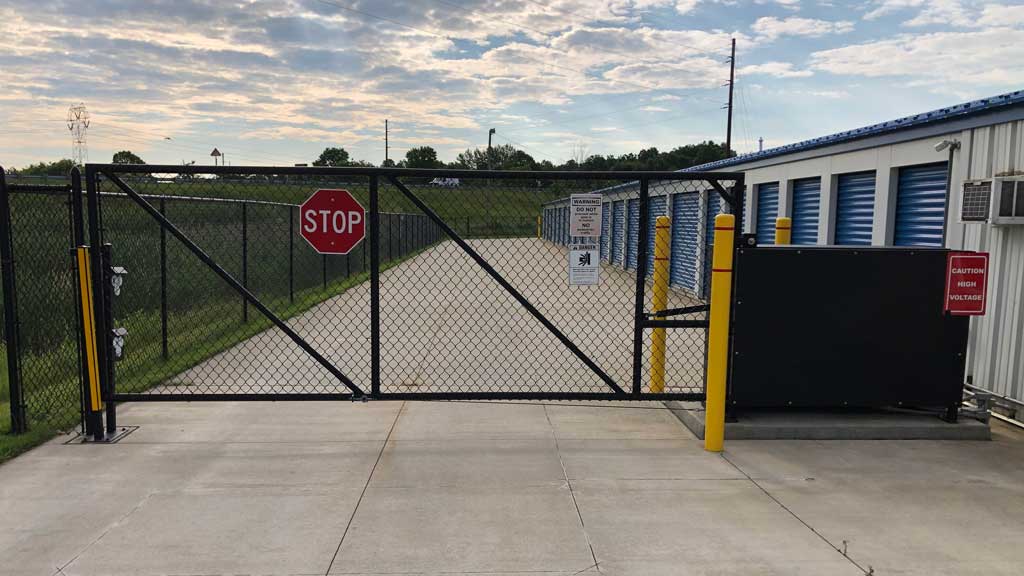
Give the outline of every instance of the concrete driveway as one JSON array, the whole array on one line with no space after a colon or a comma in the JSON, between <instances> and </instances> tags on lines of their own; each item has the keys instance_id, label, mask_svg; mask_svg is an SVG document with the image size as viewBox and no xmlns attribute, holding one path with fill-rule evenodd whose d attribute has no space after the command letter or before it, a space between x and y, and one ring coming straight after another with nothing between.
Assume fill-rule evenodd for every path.
<instances>
[{"instance_id":1,"label":"concrete driveway","mask_svg":"<svg viewBox=\"0 0 1024 576\"><path fill-rule=\"evenodd\" d=\"M729 442L725 456L709 454L660 404L340 403L230 403L125 405L120 421L140 427L115 445L65 445L55 440L0 467L0 556L4 575L556 574L786 574L1020 574L1024 556L1024 436L999 428L993 442L827 442L795 441Z\"/></svg>"}]
</instances>

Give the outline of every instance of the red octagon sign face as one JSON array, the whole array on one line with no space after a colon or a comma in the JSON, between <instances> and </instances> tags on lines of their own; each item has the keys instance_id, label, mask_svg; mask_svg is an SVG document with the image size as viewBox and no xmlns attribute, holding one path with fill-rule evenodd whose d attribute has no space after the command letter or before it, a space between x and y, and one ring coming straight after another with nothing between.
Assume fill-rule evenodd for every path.
<instances>
[{"instance_id":1,"label":"red octagon sign face","mask_svg":"<svg viewBox=\"0 0 1024 576\"><path fill-rule=\"evenodd\" d=\"M302 237L320 254L347 254L364 239L366 228L365 208L346 190L319 189L300 206L300 228Z\"/></svg>"}]
</instances>

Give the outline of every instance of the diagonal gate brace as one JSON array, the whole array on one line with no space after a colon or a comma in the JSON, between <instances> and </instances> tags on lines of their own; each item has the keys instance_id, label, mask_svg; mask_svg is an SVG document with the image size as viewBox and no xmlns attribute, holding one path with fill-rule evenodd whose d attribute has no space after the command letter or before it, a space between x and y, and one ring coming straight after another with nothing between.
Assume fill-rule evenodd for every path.
<instances>
[{"instance_id":1,"label":"diagonal gate brace","mask_svg":"<svg viewBox=\"0 0 1024 576\"><path fill-rule=\"evenodd\" d=\"M394 176L390 176L389 181L409 199L413 204L434 222L493 279L536 319L571 352L591 370L609 387L617 394L626 396L626 392L603 370L574 343L551 322L524 296L503 277L461 237L428 206Z\"/></svg>"},{"instance_id":2,"label":"diagonal gate brace","mask_svg":"<svg viewBox=\"0 0 1024 576\"><path fill-rule=\"evenodd\" d=\"M317 351L304 339L268 308L251 292L216 262L172 223L156 208L116 175L104 171L104 175L150 215L163 228L185 245L188 249L258 310L305 352L312 357L358 397L365 396L364 392L350 379Z\"/></svg>"}]
</instances>

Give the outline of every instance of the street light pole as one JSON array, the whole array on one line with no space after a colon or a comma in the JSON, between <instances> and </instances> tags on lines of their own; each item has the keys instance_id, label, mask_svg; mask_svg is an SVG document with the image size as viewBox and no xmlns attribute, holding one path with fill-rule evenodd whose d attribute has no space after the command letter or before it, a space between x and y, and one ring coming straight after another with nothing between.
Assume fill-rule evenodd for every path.
<instances>
[{"instance_id":1,"label":"street light pole","mask_svg":"<svg viewBox=\"0 0 1024 576\"><path fill-rule=\"evenodd\" d=\"M488 170L492 169L492 137L496 131L494 128L490 128L488 134L487 162L487 166Z\"/></svg>"}]
</instances>

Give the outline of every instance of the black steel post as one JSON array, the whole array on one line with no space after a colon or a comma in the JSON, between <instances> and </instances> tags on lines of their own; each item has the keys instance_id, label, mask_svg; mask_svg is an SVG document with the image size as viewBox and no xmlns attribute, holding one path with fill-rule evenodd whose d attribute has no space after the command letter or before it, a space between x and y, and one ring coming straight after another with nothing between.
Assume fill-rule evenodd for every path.
<instances>
[{"instance_id":1,"label":"black steel post","mask_svg":"<svg viewBox=\"0 0 1024 576\"><path fill-rule=\"evenodd\" d=\"M113 301L113 269L112 248L111 244L107 243L101 246L102 261L102 275L100 281L102 285L103 303L104 314L100 324L98 332L107 341L105 362L106 376L104 382L105 386L102 391L106 410L106 433L111 436L116 430L116 404L113 399L116 392L116 385L115 352L112 340L114 336Z\"/></svg>"},{"instance_id":2,"label":"black steel post","mask_svg":"<svg viewBox=\"0 0 1024 576\"><path fill-rule=\"evenodd\" d=\"M98 173L93 166L86 165L86 183L90 254L92 283L93 316L98 325L105 316L103 288L104 282L102 246L103 240L103 231L100 219L100 198L98 188ZM96 353L100 380L99 384L101 392L107 388L106 380L108 376L106 364L109 339L97 326L95 337ZM103 440L103 412L90 410L86 410L87 418L87 433L91 432L94 439L98 441Z\"/></svg>"},{"instance_id":3,"label":"black steel post","mask_svg":"<svg viewBox=\"0 0 1024 576\"><path fill-rule=\"evenodd\" d=\"M71 184L72 234L70 252L75 278L74 285L77 309L82 297L79 286L76 247L85 245L84 201L82 187L81 172L78 167L74 167L71 172ZM79 362L78 379L80 394L80 427L83 434L87 436L91 433L89 411L89 399L87 379L88 369L87 359L85 355L84 329L82 323L81 312L75 314L78 331L76 342Z\"/></svg>"},{"instance_id":4,"label":"black steel post","mask_svg":"<svg viewBox=\"0 0 1024 576\"><path fill-rule=\"evenodd\" d=\"M380 223L379 218L378 177L374 175L370 177L369 190L370 215L369 220L370 254L370 310L371 352L371 397L377 397L380 393L380 333L379 324L380 320L379 299L379 269L380 265L379 252Z\"/></svg>"},{"instance_id":5,"label":"black steel post","mask_svg":"<svg viewBox=\"0 0 1024 576\"><path fill-rule=\"evenodd\" d=\"M327 277L327 257L325 253L322 257L322 288L326 291L328 282Z\"/></svg>"},{"instance_id":6,"label":"black steel post","mask_svg":"<svg viewBox=\"0 0 1024 576\"><path fill-rule=\"evenodd\" d=\"M639 222L636 270L634 323L633 394L639 396L642 392L642 376L643 342L645 318L644 314L646 281L648 228L648 191L649 181L645 178L640 180L639 193Z\"/></svg>"},{"instance_id":7,"label":"black steel post","mask_svg":"<svg viewBox=\"0 0 1024 576\"><path fill-rule=\"evenodd\" d=\"M242 241L242 283L243 287L248 288L248 236L247 213L247 203L242 203L241 207L242 217L242 227L241 231ZM243 296L242 299L242 318L244 323L248 322L248 300Z\"/></svg>"},{"instance_id":8,"label":"black steel post","mask_svg":"<svg viewBox=\"0 0 1024 576\"><path fill-rule=\"evenodd\" d=\"M295 207L289 207L289 224L288 259L289 299L290 303L294 303L294 218Z\"/></svg>"},{"instance_id":9,"label":"black steel post","mask_svg":"<svg viewBox=\"0 0 1024 576\"><path fill-rule=\"evenodd\" d=\"M0 166L0 259L2 263L3 298L9 396L10 404L11 432L15 434L23 433L28 429L25 403L20 372L20 342L17 316L16 291L12 228L9 195L3 170Z\"/></svg>"},{"instance_id":10,"label":"black steel post","mask_svg":"<svg viewBox=\"0 0 1024 576\"><path fill-rule=\"evenodd\" d=\"M166 231L162 226L160 229L160 295L161 317L161 342L162 358L166 361L169 357L168 332L168 303L167 274ZM166 217L166 209L165 200L161 198L159 204L160 213Z\"/></svg>"},{"instance_id":11,"label":"black steel post","mask_svg":"<svg viewBox=\"0 0 1024 576\"><path fill-rule=\"evenodd\" d=\"M72 219L72 248L86 244L85 238L81 173L78 167L74 167L71 172L71 197Z\"/></svg>"}]
</instances>

